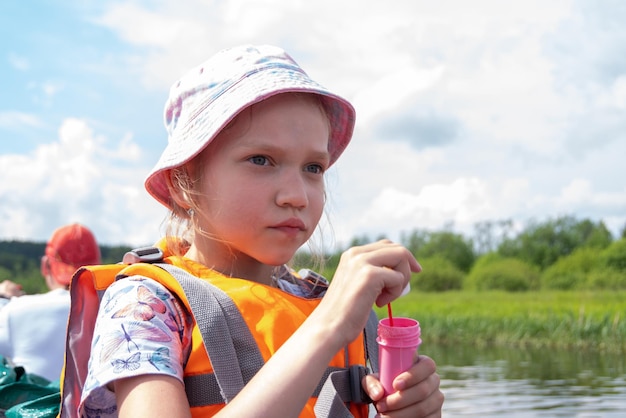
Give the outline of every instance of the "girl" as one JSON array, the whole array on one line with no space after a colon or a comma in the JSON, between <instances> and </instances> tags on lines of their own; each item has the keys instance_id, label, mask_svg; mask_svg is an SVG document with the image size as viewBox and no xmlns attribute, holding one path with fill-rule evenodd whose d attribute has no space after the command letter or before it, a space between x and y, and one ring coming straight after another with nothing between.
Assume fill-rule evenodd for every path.
<instances>
[{"instance_id":1,"label":"girl","mask_svg":"<svg viewBox=\"0 0 626 418\"><path fill-rule=\"evenodd\" d=\"M168 232L166 262L206 279L226 293L233 300L257 342L265 363L230 403L197 407L186 391L186 381L215 366L219 354L208 350L209 361L197 333L201 322L189 311L187 297L167 281L139 275L115 282L106 291L97 318L87 380L81 397L80 412L83 416L118 417L188 417L192 416L265 417L314 416L314 394L329 365L365 363L362 333L374 302L381 307L399 296L413 272L420 272L420 265L406 248L386 240L348 250L342 257L331 284L303 278L285 265L313 233L323 212L325 198L324 173L340 156L352 136L355 114L350 104L313 81L282 49L269 46L244 46L222 51L173 85L165 111L168 145L145 183L150 194L169 209L179 228ZM363 377L360 384L383 417L440 417L443 399L433 360L420 355L413 367L394 381L397 392L385 397L375 374ZM367 416L367 406L349 405L353 414Z\"/></svg>"}]
</instances>

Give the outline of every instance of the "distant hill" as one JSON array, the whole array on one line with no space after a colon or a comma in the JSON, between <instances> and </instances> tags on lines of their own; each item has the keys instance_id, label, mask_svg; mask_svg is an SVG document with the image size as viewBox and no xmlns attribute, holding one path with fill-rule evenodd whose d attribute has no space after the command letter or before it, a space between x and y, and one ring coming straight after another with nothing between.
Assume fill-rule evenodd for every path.
<instances>
[{"instance_id":1,"label":"distant hill","mask_svg":"<svg viewBox=\"0 0 626 418\"><path fill-rule=\"evenodd\" d=\"M46 291L45 284L40 273L40 258L44 254L46 242L37 242L10 240L9 241L0 241L0 281L7 279L15 281L21 284L27 293L38 293ZM126 246L112 246L100 245L103 264L116 263L122 260L123 255L133 248Z\"/></svg>"},{"instance_id":2,"label":"distant hill","mask_svg":"<svg viewBox=\"0 0 626 418\"><path fill-rule=\"evenodd\" d=\"M0 265L6 267L7 267L1 260L6 257L12 258L14 256L17 258L21 258L34 261L38 263L45 250L46 242L15 241L17 240L5 241L0 241ZM125 253L133 248L126 246L112 246L100 245L100 247L103 263L115 263L120 261Z\"/></svg>"}]
</instances>

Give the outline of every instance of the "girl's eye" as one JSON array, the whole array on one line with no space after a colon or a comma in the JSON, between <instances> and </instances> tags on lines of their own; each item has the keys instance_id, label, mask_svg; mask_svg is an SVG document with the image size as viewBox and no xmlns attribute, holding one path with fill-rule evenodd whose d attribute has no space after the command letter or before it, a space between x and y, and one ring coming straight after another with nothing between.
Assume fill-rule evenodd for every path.
<instances>
[{"instance_id":1,"label":"girl's eye","mask_svg":"<svg viewBox=\"0 0 626 418\"><path fill-rule=\"evenodd\" d=\"M305 167L305 171L315 174L321 174L324 172L324 168L319 164L310 164Z\"/></svg>"},{"instance_id":2,"label":"girl's eye","mask_svg":"<svg viewBox=\"0 0 626 418\"><path fill-rule=\"evenodd\" d=\"M249 161L254 164L257 165L268 165L269 163L269 161L267 157L261 155L257 155L249 158Z\"/></svg>"}]
</instances>

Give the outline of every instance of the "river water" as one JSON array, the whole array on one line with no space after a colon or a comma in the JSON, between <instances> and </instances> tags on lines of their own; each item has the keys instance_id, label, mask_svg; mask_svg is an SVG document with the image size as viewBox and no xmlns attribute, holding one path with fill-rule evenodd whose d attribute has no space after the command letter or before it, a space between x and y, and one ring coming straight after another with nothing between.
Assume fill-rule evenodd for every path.
<instances>
[{"instance_id":1,"label":"river water","mask_svg":"<svg viewBox=\"0 0 626 418\"><path fill-rule=\"evenodd\" d=\"M602 417L626 417L626 369L624 355L599 352L582 352L575 350L497 349L456 346L450 347L428 346L424 344L419 351L434 358L438 365L438 372L442 378L441 387L446 397L443 416L447 418L460 417L508 417L519 418L542 417L577 417L581 418Z\"/></svg>"}]
</instances>

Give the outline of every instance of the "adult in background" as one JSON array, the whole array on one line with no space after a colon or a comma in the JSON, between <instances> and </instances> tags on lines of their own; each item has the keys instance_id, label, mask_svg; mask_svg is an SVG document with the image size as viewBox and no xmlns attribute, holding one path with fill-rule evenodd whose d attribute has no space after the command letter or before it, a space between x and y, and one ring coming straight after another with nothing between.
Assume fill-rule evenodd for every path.
<instances>
[{"instance_id":1,"label":"adult in background","mask_svg":"<svg viewBox=\"0 0 626 418\"><path fill-rule=\"evenodd\" d=\"M15 365L24 367L26 373L38 375L52 381L58 380L62 369L64 358L66 328L70 304L69 283L74 272L81 266L101 263L100 250L93 233L83 225L75 223L58 228L54 232L47 245L41 260L41 273L44 278L49 291L45 293L32 295L24 295L19 285L7 280L0 284L0 297L10 300L0 310L0 354L11 360Z\"/></svg>"}]
</instances>

